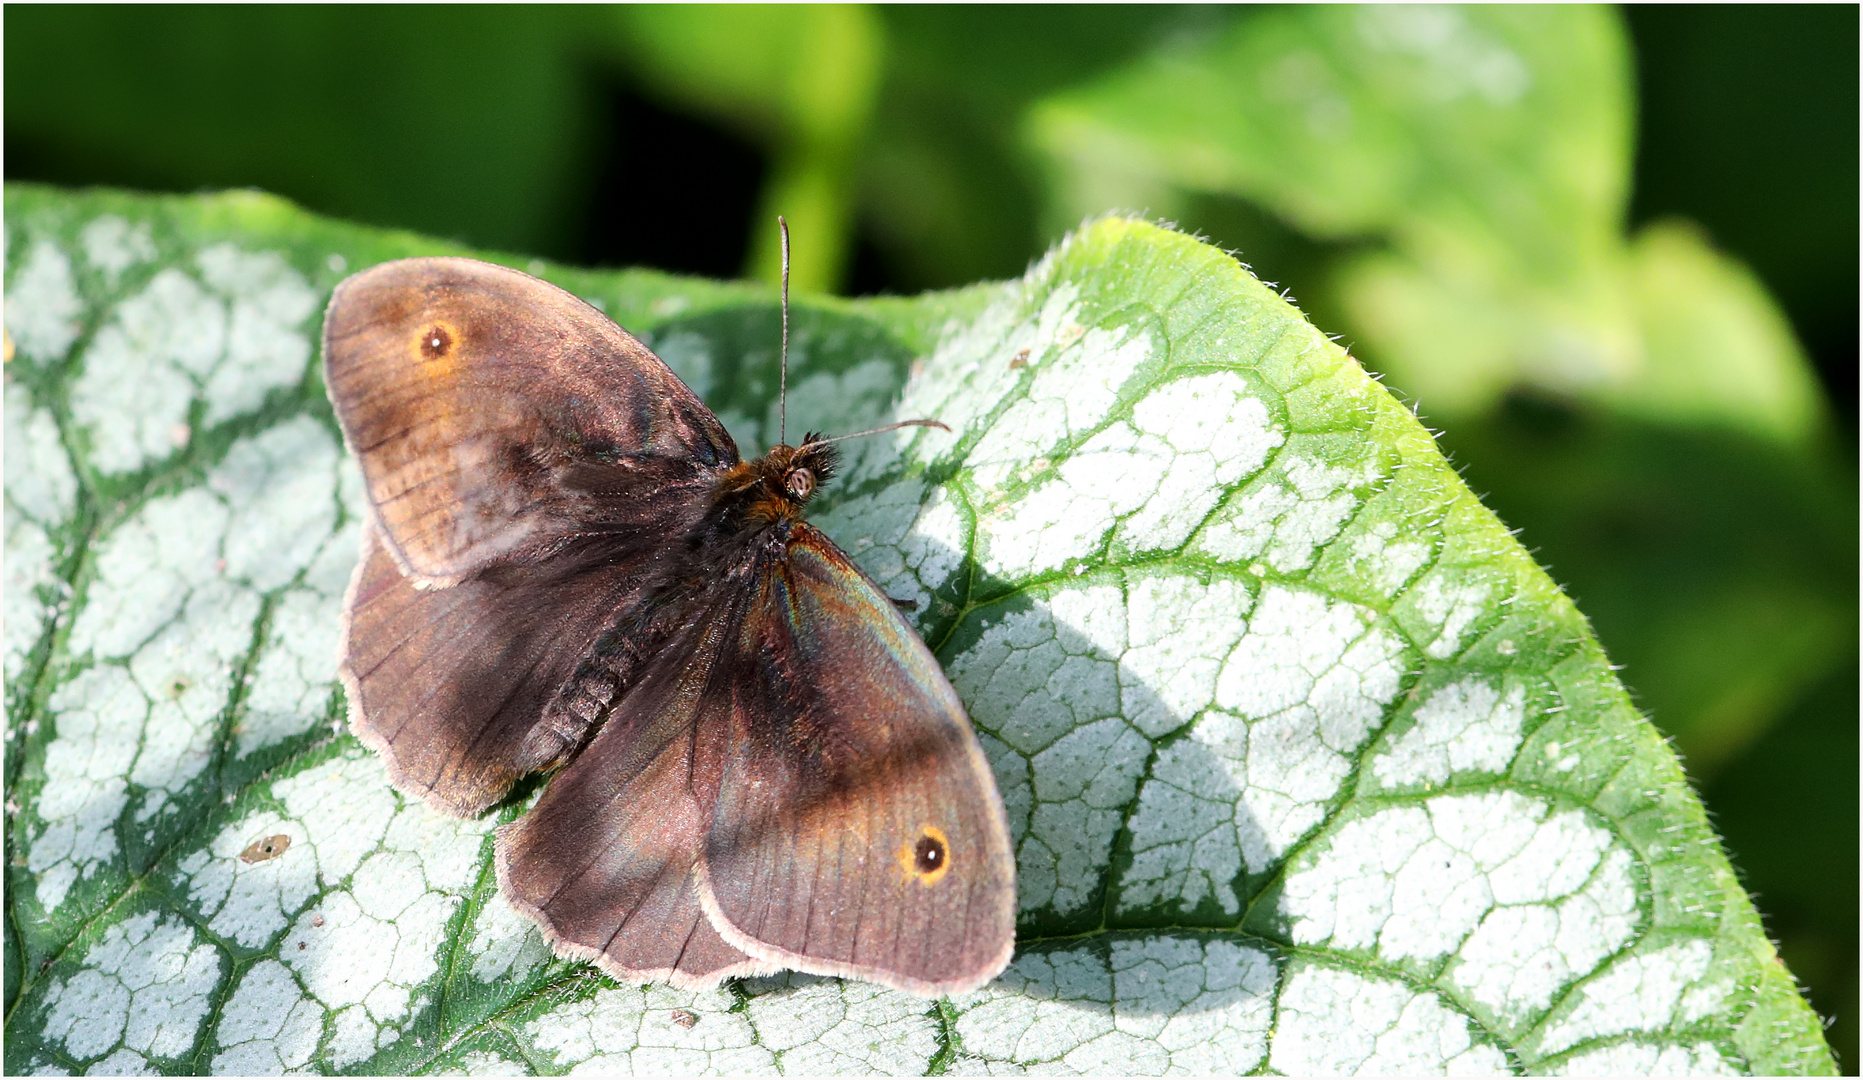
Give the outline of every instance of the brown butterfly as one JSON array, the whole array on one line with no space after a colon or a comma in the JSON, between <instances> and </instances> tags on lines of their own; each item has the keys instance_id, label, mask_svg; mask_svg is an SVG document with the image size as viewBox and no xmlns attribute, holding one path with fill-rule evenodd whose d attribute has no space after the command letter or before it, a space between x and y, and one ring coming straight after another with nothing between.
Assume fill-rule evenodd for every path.
<instances>
[{"instance_id":1,"label":"brown butterfly","mask_svg":"<svg viewBox=\"0 0 1863 1080\"><path fill-rule=\"evenodd\" d=\"M863 978L924 995L972 990L1001 972L1013 952L1014 867L1001 797L960 702L929 651L884 592L802 516L812 494L834 474L835 448L814 435L745 463L717 417L647 348L575 296L517 271L457 257L388 262L351 277L336 289L324 321L325 384L348 443L360 463L372 513L347 599L340 662L354 732L385 758L392 783L451 815L479 814L530 772L559 770L529 813L497 830L497 876L510 903L537 922L558 955L594 960L616 978L693 987L783 969Z\"/></svg>"}]
</instances>

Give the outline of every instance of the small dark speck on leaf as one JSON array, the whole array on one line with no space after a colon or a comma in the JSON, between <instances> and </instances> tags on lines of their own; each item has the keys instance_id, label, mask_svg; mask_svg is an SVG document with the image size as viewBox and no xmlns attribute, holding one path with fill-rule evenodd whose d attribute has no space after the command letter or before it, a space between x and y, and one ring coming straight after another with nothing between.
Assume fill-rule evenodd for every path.
<instances>
[{"instance_id":1,"label":"small dark speck on leaf","mask_svg":"<svg viewBox=\"0 0 1863 1080\"><path fill-rule=\"evenodd\" d=\"M240 854L240 859L247 864L253 864L279 857L291 846L291 837L286 834L278 834L253 841Z\"/></svg>"},{"instance_id":2,"label":"small dark speck on leaf","mask_svg":"<svg viewBox=\"0 0 1863 1080\"><path fill-rule=\"evenodd\" d=\"M1010 361L1008 366L1012 369L1018 369L1026 367L1030 353L1030 348L1024 347L1018 351Z\"/></svg>"},{"instance_id":3,"label":"small dark speck on leaf","mask_svg":"<svg viewBox=\"0 0 1863 1080\"><path fill-rule=\"evenodd\" d=\"M324 918L320 913L312 914L311 923L312 927L320 927L324 925Z\"/></svg>"},{"instance_id":4,"label":"small dark speck on leaf","mask_svg":"<svg viewBox=\"0 0 1863 1080\"><path fill-rule=\"evenodd\" d=\"M697 1014L684 1010L674 1010L671 1017L671 1022L680 1028L689 1030L694 1027L698 1020Z\"/></svg>"}]
</instances>

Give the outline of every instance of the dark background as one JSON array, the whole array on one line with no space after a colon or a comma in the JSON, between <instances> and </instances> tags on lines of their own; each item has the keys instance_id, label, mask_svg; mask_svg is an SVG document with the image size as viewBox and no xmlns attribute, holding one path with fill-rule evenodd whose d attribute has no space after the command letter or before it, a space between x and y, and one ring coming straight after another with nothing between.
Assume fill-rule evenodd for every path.
<instances>
[{"instance_id":1,"label":"dark background","mask_svg":"<svg viewBox=\"0 0 1863 1080\"><path fill-rule=\"evenodd\" d=\"M664 87L592 9L10 7L5 15L5 174L8 178L172 191L256 185L326 213L584 265L641 265L722 278L744 272L763 189L789 132L766 116L699 106ZM1858 8L1636 6L1623 11L1638 62L1638 139L1631 226L1673 215L1697 221L1718 247L1752 266L1782 306L1828 390L1838 429L1831 467L1854 494L1858 405ZM843 291L905 293L1016 275L1054 239L1042 229L1040 175L1016 140L1026 104L1120 64L1174 34L1238 15L1221 8L885 8L879 12L888 45L868 142L853 163L855 197ZM1854 637L1844 660L1802 685L1796 701L1701 783L1704 798L1791 969L1806 983L1846 1071L1857 1070L1858 894L1858 675ZM1570 528L1556 507L1509 495L1532 480L1533 439L1546 419L1527 401L1507 423L1443 439L1471 480L1590 613L1608 650L1629 639L1637 591L1713 540L1729 517L1802 513L1735 501L1685 442L1600 455L1607 482L1644 482L1704 510L1693 526L1626 547L1618 536ZM1855 495L1831 503L1830 588L1856 597ZM1250 260L1264 277L1297 283L1308 251L1294 238L1279 271L1271 253ZM1666 702L1638 694L1660 726Z\"/></svg>"},{"instance_id":2,"label":"dark background","mask_svg":"<svg viewBox=\"0 0 1863 1080\"><path fill-rule=\"evenodd\" d=\"M1717 244L1752 265L1781 303L1818 370L1848 441L1843 451L1854 468L1858 417L1859 237L1858 9L1853 6L1649 6L1625 9L1637 52L1641 107L1633 219L1679 214L1703 224ZM1858 668L1853 644L1849 660L1814 687L1791 713L1703 790L1704 800L1793 971L1809 986L1814 1006L1835 1022L1827 1032L1845 1073L1858 1072ZM1856 548L1850 547L1850 595L1856 596Z\"/></svg>"}]
</instances>

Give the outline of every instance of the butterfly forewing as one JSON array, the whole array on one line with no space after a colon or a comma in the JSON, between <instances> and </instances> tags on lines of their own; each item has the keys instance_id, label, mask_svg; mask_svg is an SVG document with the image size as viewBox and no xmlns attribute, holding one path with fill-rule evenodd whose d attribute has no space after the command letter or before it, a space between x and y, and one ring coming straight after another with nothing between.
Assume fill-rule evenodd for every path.
<instances>
[{"instance_id":1,"label":"butterfly forewing","mask_svg":"<svg viewBox=\"0 0 1863 1080\"><path fill-rule=\"evenodd\" d=\"M887 597L820 532L797 524L783 558L764 562L752 605L732 635L730 731L701 736L701 772L719 776L705 851L706 903L725 939L748 953L803 970L863 977L925 994L971 989L1002 971L1013 949L1014 867L1000 796L961 705L929 651Z\"/></svg>"},{"instance_id":2,"label":"butterfly forewing","mask_svg":"<svg viewBox=\"0 0 1863 1080\"><path fill-rule=\"evenodd\" d=\"M453 584L485 565L538 552L577 527L585 507L557 484L557 470L571 463L622 455L681 458L708 468L736 463L736 447L708 409L647 349L581 300L553 286L507 268L459 258L422 258L387 263L349 278L334 293L324 324L325 382L348 442L357 455L384 541L403 569L422 584Z\"/></svg>"},{"instance_id":3,"label":"butterfly forewing","mask_svg":"<svg viewBox=\"0 0 1863 1080\"><path fill-rule=\"evenodd\" d=\"M661 583L666 539L693 528L707 507L717 472L737 461L735 447L711 415L652 353L577 298L516 271L461 259L419 259L385 264L351 278L336 290L325 322L325 372L332 403L365 478L373 519L346 606L341 665L355 732L386 757L396 785L456 815L478 812L503 795L516 778L563 761L620 689L616 663L577 684L593 645Z\"/></svg>"}]
</instances>

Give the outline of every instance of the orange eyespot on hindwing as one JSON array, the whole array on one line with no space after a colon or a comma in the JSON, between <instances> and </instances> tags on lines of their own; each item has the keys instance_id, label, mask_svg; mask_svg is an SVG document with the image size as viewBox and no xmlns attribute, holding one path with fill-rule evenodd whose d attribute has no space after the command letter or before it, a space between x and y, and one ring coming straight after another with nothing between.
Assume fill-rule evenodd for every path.
<instances>
[{"instance_id":1,"label":"orange eyespot on hindwing","mask_svg":"<svg viewBox=\"0 0 1863 1080\"><path fill-rule=\"evenodd\" d=\"M936 884L949 870L951 862L949 843L944 833L935 826L922 825L914 839L901 847L898 853L899 863L908 876L916 878L922 885L929 886Z\"/></svg>"}]
</instances>

